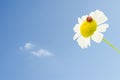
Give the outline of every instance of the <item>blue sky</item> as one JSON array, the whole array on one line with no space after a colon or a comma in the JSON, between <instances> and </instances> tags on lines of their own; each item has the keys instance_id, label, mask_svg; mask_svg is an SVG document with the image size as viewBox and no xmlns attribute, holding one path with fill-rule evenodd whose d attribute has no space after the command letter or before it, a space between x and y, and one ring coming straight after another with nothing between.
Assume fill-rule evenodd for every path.
<instances>
[{"instance_id":1,"label":"blue sky","mask_svg":"<svg viewBox=\"0 0 120 80\"><path fill-rule=\"evenodd\" d=\"M107 16L109 20L107 22L110 26L108 30L104 34L107 39L116 46L120 49L120 30L119 21L120 17L119 0L112 1L108 0L99 0L101 1L89 0L0 0L0 27L1 25L0 34L0 71L0 80L120 80L120 54L117 54L113 49L103 42L99 44L92 42L92 46L84 50L79 47L76 41L73 41L73 34L74 36L73 27L77 22L77 18L96 10L97 9L102 10ZM40 55L35 55L38 53Z\"/></svg>"}]
</instances>

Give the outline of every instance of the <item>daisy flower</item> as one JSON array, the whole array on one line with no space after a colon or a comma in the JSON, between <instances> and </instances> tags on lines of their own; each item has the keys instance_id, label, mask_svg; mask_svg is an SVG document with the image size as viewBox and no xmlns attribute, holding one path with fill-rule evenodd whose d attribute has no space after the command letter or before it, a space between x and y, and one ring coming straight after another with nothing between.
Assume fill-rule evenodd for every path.
<instances>
[{"instance_id":1,"label":"daisy flower","mask_svg":"<svg viewBox=\"0 0 120 80\"><path fill-rule=\"evenodd\" d=\"M91 40L92 40L97 43L99 43L104 39L103 36L104 38L103 32L107 32L106 31L109 26L109 25L105 23L108 19L102 11L98 10L97 10L93 12L92 12L88 15L83 16L80 18L78 18L78 25L77 23L73 29L75 33L74 37L73 38L75 41L76 39L78 43L81 48L86 48L91 45Z\"/></svg>"}]
</instances>

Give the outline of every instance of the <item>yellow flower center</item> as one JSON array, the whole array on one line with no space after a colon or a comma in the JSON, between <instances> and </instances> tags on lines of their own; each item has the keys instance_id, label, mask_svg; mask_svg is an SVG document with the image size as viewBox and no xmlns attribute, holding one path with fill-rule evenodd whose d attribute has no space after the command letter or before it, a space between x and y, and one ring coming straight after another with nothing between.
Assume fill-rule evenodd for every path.
<instances>
[{"instance_id":1,"label":"yellow flower center","mask_svg":"<svg viewBox=\"0 0 120 80\"><path fill-rule=\"evenodd\" d=\"M85 37L89 37L96 31L97 25L96 21L92 19L92 18L88 16L86 19L86 21L84 21L80 27L80 31L82 36Z\"/></svg>"}]
</instances>

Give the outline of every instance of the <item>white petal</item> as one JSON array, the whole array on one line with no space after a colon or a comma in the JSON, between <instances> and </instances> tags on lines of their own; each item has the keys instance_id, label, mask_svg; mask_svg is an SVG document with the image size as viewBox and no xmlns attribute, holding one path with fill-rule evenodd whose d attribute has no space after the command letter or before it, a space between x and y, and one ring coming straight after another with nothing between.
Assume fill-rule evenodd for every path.
<instances>
[{"instance_id":1,"label":"white petal","mask_svg":"<svg viewBox=\"0 0 120 80\"><path fill-rule=\"evenodd\" d=\"M77 41L80 47L83 48L84 48L83 43L84 39L81 35L81 37L77 39Z\"/></svg>"},{"instance_id":2,"label":"white petal","mask_svg":"<svg viewBox=\"0 0 120 80\"><path fill-rule=\"evenodd\" d=\"M83 48L83 49L88 47L89 45L90 47L90 38L85 38L81 36L81 37L78 38L77 41L80 47Z\"/></svg>"},{"instance_id":3,"label":"white petal","mask_svg":"<svg viewBox=\"0 0 120 80\"><path fill-rule=\"evenodd\" d=\"M103 24L99 26L98 25L97 31L100 32L106 32L106 31L109 26L108 24Z\"/></svg>"},{"instance_id":4,"label":"white petal","mask_svg":"<svg viewBox=\"0 0 120 80\"><path fill-rule=\"evenodd\" d=\"M73 40L75 40L81 36L79 35L81 34L77 33L73 36Z\"/></svg>"},{"instance_id":5,"label":"white petal","mask_svg":"<svg viewBox=\"0 0 120 80\"><path fill-rule=\"evenodd\" d=\"M86 16L82 16L81 18L84 22L88 16L89 15L84 15Z\"/></svg>"},{"instance_id":6,"label":"white petal","mask_svg":"<svg viewBox=\"0 0 120 80\"><path fill-rule=\"evenodd\" d=\"M78 23L81 24L83 22L82 19L81 20L78 16Z\"/></svg>"},{"instance_id":7,"label":"white petal","mask_svg":"<svg viewBox=\"0 0 120 80\"><path fill-rule=\"evenodd\" d=\"M96 31L95 33L94 31L94 33L91 38L93 38L91 39L97 43L100 43L103 39L104 35L101 33Z\"/></svg>"},{"instance_id":8,"label":"white petal","mask_svg":"<svg viewBox=\"0 0 120 80\"><path fill-rule=\"evenodd\" d=\"M75 33L76 32L79 32L80 25L78 24L76 24L73 29Z\"/></svg>"},{"instance_id":9,"label":"white petal","mask_svg":"<svg viewBox=\"0 0 120 80\"><path fill-rule=\"evenodd\" d=\"M98 25L102 24L103 23L108 20L108 19L102 11L97 10L94 12L92 12L88 15L90 16L96 21Z\"/></svg>"},{"instance_id":10,"label":"white petal","mask_svg":"<svg viewBox=\"0 0 120 80\"><path fill-rule=\"evenodd\" d=\"M89 47L91 45L90 42L90 36L87 41Z\"/></svg>"},{"instance_id":11,"label":"white petal","mask_svg":"<svg viewBox=\"0 0 120 80\"><path fill-rule=\"evenodd\" d=\"M85 45L86 43L85 47L86 49L89 45L90 47L90 38L87 38L85 41Z\"/></svg>"}]
</instances>

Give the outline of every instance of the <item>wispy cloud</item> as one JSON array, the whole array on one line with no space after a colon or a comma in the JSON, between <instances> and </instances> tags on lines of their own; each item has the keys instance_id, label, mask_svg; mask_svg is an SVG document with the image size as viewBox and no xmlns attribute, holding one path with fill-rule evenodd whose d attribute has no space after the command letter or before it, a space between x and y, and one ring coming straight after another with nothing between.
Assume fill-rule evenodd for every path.
<instances>
[{"instance_id":1,"label":"wispy cloud","mask_svg":"<svg viewBox=\"0 0 120 80\"><path fill-rule=\"evenodd\" d=\"M32 51L32 54L36 56L52 56L54 55L50 52L44 49L40 49L37 51Z\"/></svg>"},{"instance_id":2,"label":"wispy cloud","mask_svg":"<svg viewBox=\"0 0 120 80\"><path fill-rule=\"evenodd\" d=\"M25 43L24 48L25 49L31 49L35 46L33 44L29 42L30 43Z\"/></svg>"},{"instance_id":3,"label":"wispy cloud","mask_svg":"<svg viewBox=\"0 0 120 80\"><path fill-rule=\"evenodd\" d=\"M30 50L34 48L36 46L32 44L33 43L28 42L26 43L18 49L23 50Z\"/></svg>"},{"instance_id":4,"label":"wispy cloud","mask_svg":"<svg viewBox=\"0 0 120 80\"><path fill-rule=\"evenodd\" d=\"M27 52L32 54L32 55L40 57L41 56L54 56L53 53L52 53L49 51L45 49L41 49L41 47L39 50L37 46L32 43L28 42L26 43L21 47L20 46L20 50L25 50Z\"/></svg>"}]
</instances>

